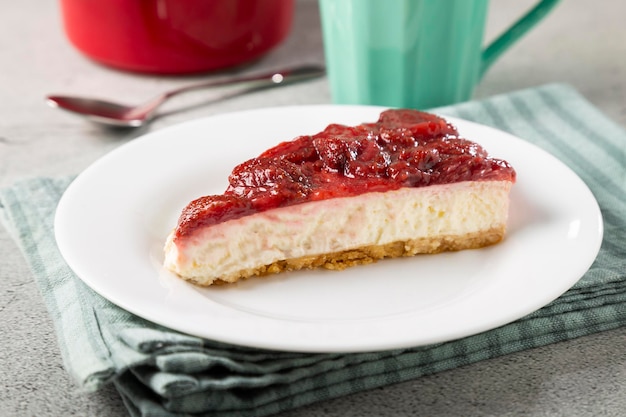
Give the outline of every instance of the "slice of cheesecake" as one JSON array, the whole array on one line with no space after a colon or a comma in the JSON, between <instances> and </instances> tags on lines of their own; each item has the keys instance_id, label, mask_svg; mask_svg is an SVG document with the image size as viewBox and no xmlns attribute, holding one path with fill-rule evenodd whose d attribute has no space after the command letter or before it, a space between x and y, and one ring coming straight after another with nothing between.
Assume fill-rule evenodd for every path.
<instances>
[{"instance_id":1,"label":"slice of cheesecake","mask_svg":"<svg viewBox=\"0 0 626 417\"><path fill-rule=\"evenodd\" d=\"M169 234L165 247L165 266L185 279L200 285L210 285L216 282L234 282L242 278L305 268L340 269L385 258L478 248L497 243L504 237L508 212L510 188L515 181L515 171L507 162L490 157L480 145L460 137L454 127L438 116L413 110L389 110L382 113L378 121L357 126L330 125L322 132L283 143L236 167L229 177L229 185L224 194L198 198L184 208L175 229Z\"/></svg>"}]
</instances>

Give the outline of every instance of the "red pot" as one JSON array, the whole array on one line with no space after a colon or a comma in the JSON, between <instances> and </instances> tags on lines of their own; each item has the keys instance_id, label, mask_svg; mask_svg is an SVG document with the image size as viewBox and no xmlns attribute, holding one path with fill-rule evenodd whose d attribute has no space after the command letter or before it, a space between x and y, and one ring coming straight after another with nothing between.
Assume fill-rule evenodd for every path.
<instances>
[{"instance_id":1,"label":"red pot","mask_svg":"<svg viewBox=\"0 0 626 417\"><path fill-rule=\"evenodd\" d=\"M238 65L258 58L282 42L289 33L293 18L294 0L60 0L65 29L69 39L81 52L100 63L126 70L150 73L177 74L209 71Z\"/></svg>"}]
</instances>

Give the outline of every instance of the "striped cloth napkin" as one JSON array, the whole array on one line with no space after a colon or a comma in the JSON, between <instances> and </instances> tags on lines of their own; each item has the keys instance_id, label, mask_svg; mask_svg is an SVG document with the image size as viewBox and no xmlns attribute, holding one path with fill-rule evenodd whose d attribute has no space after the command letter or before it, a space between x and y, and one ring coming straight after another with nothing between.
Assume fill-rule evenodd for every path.
<instances>
[{"instance_id":1,"label":"striped cloth napkin","mask_svg":"<svg viewBox=\"0 0 626 417\"><path fill-rule=\"evenodd\" d=\"M398 382L527 349L619 327L626 324L626 157L626 132L613 123L567 85L549 85L440 109L440 113L478 122L504 130L538 145L556 156L568 165L586 182L599 202L605 220L605 236L599 255L591 268L575 286L549 305L515 322L481 334L441 344L383 352L344 354L308 354L270 351L234 346L182 334L141 319L115 306L86 287L65 264L56 247L53 232L53 218L57 202L73 178L37 178L23 181L0 191L0 212L3 223L22 250L33 272L54 322L65 367L81 388L91 391L109 383L115 383L132 416L162 416L199 415L223 417L264 416L312 403Z\"/></svg>"}]
</instances>

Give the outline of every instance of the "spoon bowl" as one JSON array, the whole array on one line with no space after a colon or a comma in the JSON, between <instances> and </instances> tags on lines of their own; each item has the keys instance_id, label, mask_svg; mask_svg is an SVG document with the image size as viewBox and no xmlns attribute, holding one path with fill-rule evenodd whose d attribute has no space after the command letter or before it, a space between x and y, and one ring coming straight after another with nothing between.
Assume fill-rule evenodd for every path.
<instances>
[{"instance_id":1,"label":"spoon bowl","mask_svg":"<svg viewBox=\"0 0 626 417\"><path fill-rule=\"evenodd\" d=\"M202 83L194 84L166 92L138 106L130 106L103 100L92 98L58 95L51 95L46 97L47 104L55 108L59 108L72 113L83 116L94 122L106 125L120 127L138 127L153 119L156 115L156 111L164 102L173 97L186 92L202 89L235 85L242 85L248 88L244 91L249 91L289 84L321 77L325 72L323 67L317 66L302 66L258 75L242 76L219 80L214 80Z\"/></svg>"},{"instance_id":2,"label":"spoon bowl","mask_svg":"<svg viewBox=\"0 0 626 417\"><path fill-rule=\"evenodd\" d=\"M113 126L134 127L139 127L147 121L146 117L141 118L131 117L135 108L103 100L87 98L55 95L47 97L47 103L52 107L57 107L70 112L84 116L96 122Z\"/></svg>"}]
</instances>

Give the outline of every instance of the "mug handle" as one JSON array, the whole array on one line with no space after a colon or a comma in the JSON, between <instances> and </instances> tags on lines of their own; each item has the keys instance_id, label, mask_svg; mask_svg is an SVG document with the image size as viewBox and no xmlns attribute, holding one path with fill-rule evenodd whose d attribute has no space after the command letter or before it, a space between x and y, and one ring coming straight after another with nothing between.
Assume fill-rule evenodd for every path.
<instances>
[{"instance_id":1,"label":"mug handle","mask_svg":"<svg viewBox=\"0 0 626 417\"><path fill-rule=\"evenodd\" d=\"M524 35L536 24L546 16L557 4L561 0L542 0L518 20L508 29L484 49L482 53L480 75L480 79L496 60L510 47Z\"/></svg>"}]
</instances>

